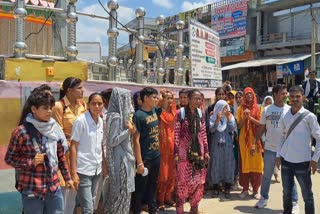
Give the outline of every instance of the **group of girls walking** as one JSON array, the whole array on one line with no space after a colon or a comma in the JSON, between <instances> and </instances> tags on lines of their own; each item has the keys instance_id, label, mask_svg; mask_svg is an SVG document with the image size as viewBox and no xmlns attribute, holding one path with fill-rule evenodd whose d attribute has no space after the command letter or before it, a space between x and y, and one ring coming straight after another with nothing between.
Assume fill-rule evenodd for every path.
<instances>
[{"instance_id":1,"label":"group of girls walking","mask_svg":"<svg viewBox=\"0 0 320 214\"><path fill-rule=\"evenodd\" d=\"M83 100L83 82L79 79L70 76L62 83L60 99L55 102L49 87L45 89L38 88L32 92L23 109L19 126L13 131L5 158L6 162L16 168L17 189L21 192L24 213L92 213L102 204L104 213L126 214L130 212L130 202L133 213L140 213L140 207L135 203L149 204L149 213L156 213L157 209L164 210L166 206L175 206L177 214L184 213L183 206L188 198L191 206L190 214L201 213L198 208L204 192L204 185L213 186L214 196L218 196L221 190L220 185L224 185L225 198L229 198L231 186L239 181L243 189L240 197L247 197L250 183L256 198L259 189L263 167L261 142L255 143L254 134L258 126L260 114L254 91L248 87L242 92L231 92L228 97L224 88L216 89L215 103L204 111L204 97L199 90L181 90L179 94L180 106L176 105L173 91L161 90L159 98L155 89L149 89L152 93L140 97L139 93L135 93L133 103L131 91L119 88L91 94L86 104ZM135 142L135 136L142 136L143 128L140 123L136 124L138 115L143 113L134 110L142 109L147 105L151 110L151 116L142 118L146 124L154 123L149 134L156 134L153 144L148 147L143 144L145 139L140 139L140 144ZM160 153L159 169L156 173L146 167L151 160L144 160L145 152ZM152 188L145 190L151 198L141 197L131 199L131 194L137 190L137 180L143 181L139 186L149 182ZM148 172L156 176L156 181L146 181L141 177L148 176ZM152 185L157 185L153 193ZM153 201L157 203L154 210ZM157 117L152 116L156 112Z\"/></svg>"}]
</instances>

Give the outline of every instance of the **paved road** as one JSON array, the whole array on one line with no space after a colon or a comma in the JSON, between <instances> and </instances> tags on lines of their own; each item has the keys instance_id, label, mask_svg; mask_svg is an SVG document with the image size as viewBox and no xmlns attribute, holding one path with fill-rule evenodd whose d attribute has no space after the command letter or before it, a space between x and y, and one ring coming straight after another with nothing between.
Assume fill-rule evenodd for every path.
<instances>
[{"instance_id":1,"label":"paved road","mask_svg":"<svg viewBox=\"0 0 320 214\"><path fill-rule=\"evenodd\" d=\"M222 194L220 198L211 198L210 196L212 193L210 191L205 195L200 204L200 210L207 214L235 214L239 213L260 214L278 214L282 213L282 188L281 183L276 183L273 181L271 185L270 194L270 200L268 206L264 209L257 209L253 208L254 204L258 201L250 198L246 199L240 199L238 196L240 192L232 192L232 196L230 200L226 200ZM21 214L21 206L20 195L15 191L14 186L14 170L0 170L0 214ZM316 206L316 213L320 213L320 174L318 173L312 176L313 184L313 189ZM299 193L299 199L300 213L303 214L303 202L300 190L298 187ZM171 208L159 213L164 214L171 214L175 213L175 209ZM189 204L186 204L185 209L186 213L190 210Z\"/></svg>"}]
</instances>

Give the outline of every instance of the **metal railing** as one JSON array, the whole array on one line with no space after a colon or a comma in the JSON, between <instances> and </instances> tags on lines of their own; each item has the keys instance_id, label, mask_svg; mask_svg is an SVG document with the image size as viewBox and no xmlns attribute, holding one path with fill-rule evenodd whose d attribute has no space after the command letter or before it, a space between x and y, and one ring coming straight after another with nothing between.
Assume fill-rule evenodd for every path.
<instances>
[{"instance_id":1,"label":"metal railing","mask_svg":"<svg viewBox=\"0 0 320 214\"><path fill-rule=\"evenodd\" d=\"M278 1L280 0L261 0L261 4L266 4L273 3Z\"/></svg>"},{"instance_id":2,"label":"metal railing","mask_svg":"<svg viewBox=\"0 0 320 214\"><path fill-rule=\"evenodd\" d=\"M303 33L296 35L289 35L289 33L287 32L281 32L277 33L272 33L260 36L260 43L263 44L268 44L285 42L289 42L301 40L311 39L311 33Z\"/></svg>"}]
</instances>

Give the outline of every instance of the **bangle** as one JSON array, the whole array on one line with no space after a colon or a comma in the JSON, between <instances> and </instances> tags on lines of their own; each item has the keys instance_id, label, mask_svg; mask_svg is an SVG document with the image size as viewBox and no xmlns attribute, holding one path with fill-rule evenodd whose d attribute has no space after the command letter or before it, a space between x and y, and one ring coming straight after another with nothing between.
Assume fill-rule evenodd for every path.
<instances>
[{"instance_id":1,"label":"bangle","mask_svg":"<svg viewBox=\"0 0 320 214\"><path fill-rule=\"evenodd\" d=\"M143 161L141 164L140 162L137 166L139 167L143 165Z\"/></svg>"}]
</instances>

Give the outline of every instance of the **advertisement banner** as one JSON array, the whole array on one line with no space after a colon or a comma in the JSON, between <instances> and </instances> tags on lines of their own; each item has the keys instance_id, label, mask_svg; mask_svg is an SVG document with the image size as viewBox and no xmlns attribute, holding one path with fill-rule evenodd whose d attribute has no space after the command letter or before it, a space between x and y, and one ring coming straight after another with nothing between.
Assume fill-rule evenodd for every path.
<instances>
[{"instance_id":1,"label":"advertisement banner","mask_svg":"<svg viewBox=\"0 0 320 214\"><path fill-rule=\"evenodd\" d=\"M217 33L208 27L194 20L190 19L189 22L190 51L191 71L191 76L193 80L215 80L215 82L222 82L221 62L220 57L220 41ZM208 87L212 87L210 83L203 85L208 85Z\"/></svg>"},{"instance_id":2,"label":"advertisement banner","mask_svg":"<svg viewBox=\"0 0 320 214\"><path fill-rule=\"evenodd\" d=\"M223 43L221 47L220 48L221 50L220 55L221 57L232 56L240 55L244 54L245 49L244 46L245 45L244 42L245 38L243 37L238 37L240 38L235 38L223 40Z\"/></svg>"},{"instance_id":3,"label":"advertisement banner","mask_svg":"<svg viewBox=\"0 0 320 214\"><path fill-rule=\"evenodd\" d=\"M279 65L276 66L277 78L277 79L281 79L288 76L295 75L303 74L305 72L304 65L303 61L296 61L298 62L293 62L285 64Z\"/></svg>"},{"instance_id":4,"label":"advertisement banner","mask_svg":"<svg viewBox=\"0 0 320 214\"><path fill-rule=\"evenodd\" d=\"M243 1L238 1L230 4L214 8L213 8L211 13L212 17L211 16L212 29L213 29L219 33L220 39L232 38L235 37L244 36L246 33L247 22L248 2L250 0L241 0Z\"/></svg>"},{"instance_id":5,"label":"advertisement banner","mask_svg":"<svg viewBox=\"0 0 320 214\"><path fill-rule=\"evenodd\" d=\"M283 66L283 75L285 76L289 76L294 75L303 74L304 70L304 65L303 61L296 61L298 62L293 62L281 65Z\"/></svg>"},{"instance_id":6,"label":"advertisement banner","mask_svg":"<svg viewBox=\"0 0 320 214\"><path fill-rule=\"evenodd\" d=\"M276 68L277 79L283 79L283 66L281 65L277 65Z\"/></svg>"}]
</instances>

